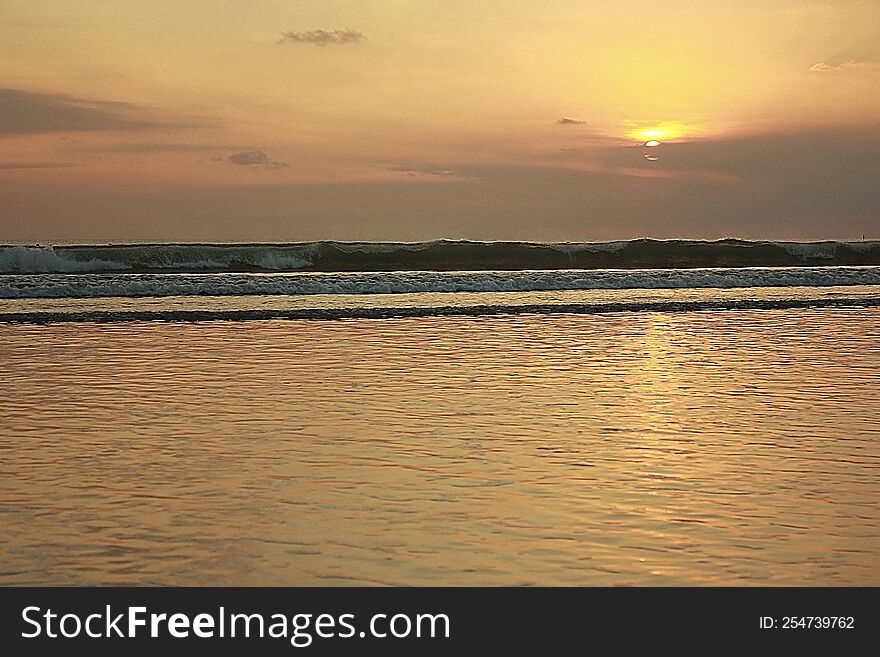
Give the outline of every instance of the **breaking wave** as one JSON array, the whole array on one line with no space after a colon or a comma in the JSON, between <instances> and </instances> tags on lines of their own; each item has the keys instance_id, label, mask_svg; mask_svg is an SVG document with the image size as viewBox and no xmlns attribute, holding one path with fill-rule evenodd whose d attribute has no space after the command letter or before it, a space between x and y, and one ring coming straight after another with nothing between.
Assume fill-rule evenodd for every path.
<instances>
[{"instance_id":1,"label":"breaking wave","mask_svg":"<svg viewBox=\"0 0 880 657\"><path fill-rule=\"evenodd\" d=\"M416 243L314 242L287 244L156 244L33 246L0 246L0 273L89 273L112 272L147 273L340 271L450 271L564 269L745 267L786 267L810 265L880 265L880 242L776 242L727 239L717 241L640 239L628 241L580 243L479 242L442 240Z\"/></svg>"}]
</instances>

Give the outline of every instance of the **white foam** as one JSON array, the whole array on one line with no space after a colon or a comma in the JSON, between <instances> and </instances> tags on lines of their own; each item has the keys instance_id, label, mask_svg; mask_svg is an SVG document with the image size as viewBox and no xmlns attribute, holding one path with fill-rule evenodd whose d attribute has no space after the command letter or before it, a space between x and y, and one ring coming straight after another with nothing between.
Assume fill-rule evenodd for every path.
<instances>
[{"instance_id":1,"label":"white foam","mask_svg":"<svg viewBox=\"0 0 880 657\"><path fill-rule=\"evenodd\" d=\"M339 251L350 253L354 252L365 253L392 253L398 251L406 251L415 252L425 250L442 243L442 239L428 242L374 242L336 242L332 245Z\"/></svg>"},{"instance_id":2,"label":"white foam","mask_svg":"<svg viewBox=\"0 0 880 657\"><path fill-rule=\"evenodd\" d=\"M0 273L69 273L158 269L195 271L204 270L222 270L234 265L243 265L267 270L288 271L304 268L311 264L311 257L317 250L317 244L292 246L236 246L214 245L162 245L87 247L60 249L18 246L0 248ZM105 257L95 257L98 253Z\"/></svg>"},{"instance_id":3,"label":"white foam","mask_svg":"<svg viewBox=\"0 0 880 657\"><path fill-rule=\"evenodd\" d=\"M130 268L123 263L93 258L85 260L78 260L70 257L49 247L7 247L0 250L0 272L5 273L85 272L99 270L122 270Z\"/></svg>"},{"instance_id":4,"label":"white foam","mask_svg":"<svg viewBox=\"0 0 880 657\"><path fill-rule=\"evenodd\" d=\"M803 260L830 260L835 258L840 243L834 242L827 242L819 243L775 242L774 244L783 248L791 255ZM850 243L846 246L852 246Z\"/></svg>"},{"instance_id":5,"label":"white foam","mask_svg":"<svg viewBox=\"0 0 880 657\"><path fill-rule=\"evenodd\" d=\"M436 292L509 292L604 289L661 289L694 288L807 287L862 285L880 285L880 267L827 267L606 270L438 272L295 273L273 274L37 274L0 276L0 298L66 298L212 295L217 296L265 295L368 294Z\"/></svg>"}]
</instances>

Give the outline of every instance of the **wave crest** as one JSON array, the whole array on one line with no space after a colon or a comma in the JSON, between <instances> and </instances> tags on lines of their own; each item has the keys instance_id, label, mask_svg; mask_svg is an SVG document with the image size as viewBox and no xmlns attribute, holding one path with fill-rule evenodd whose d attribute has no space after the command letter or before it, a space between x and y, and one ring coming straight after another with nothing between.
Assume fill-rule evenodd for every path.
<instances>
[{"instance_id":1,"label":"wave crest","mask_svg":"<svg viewBox=\"0 0 880 657\"><path fill-rule=\"evenodd\" d=\"M576 243L480 242L442 240L416 243L316 242L285 244L169 244L34 246L0 246L0 273L80 273L118 272L147 273L341 271L443 271L642 268L775 267L814 265L880 265L880 242L778 242L729 240L642 240Z\"/></svg>"}]
</instances>

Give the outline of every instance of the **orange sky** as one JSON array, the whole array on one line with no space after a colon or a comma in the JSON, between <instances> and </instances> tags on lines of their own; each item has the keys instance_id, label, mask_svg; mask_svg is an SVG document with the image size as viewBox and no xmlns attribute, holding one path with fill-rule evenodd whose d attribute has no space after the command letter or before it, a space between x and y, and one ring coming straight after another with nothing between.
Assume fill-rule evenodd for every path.
<instances>
[{"instance_id":1,"label":"orange sky","mask_svg":"<svg viewBox=\"0 0 880 657\"><path fill-rule=\"evenodd\" d=\"M131 2L8 0L0 8L0 240L171 240L428 239L437 238L578 240L653 237L854 238L879 235L880 201L880 4L855 0L695 0L595 2L475 1L200 0Z\"/></svg>"}]
</instances>

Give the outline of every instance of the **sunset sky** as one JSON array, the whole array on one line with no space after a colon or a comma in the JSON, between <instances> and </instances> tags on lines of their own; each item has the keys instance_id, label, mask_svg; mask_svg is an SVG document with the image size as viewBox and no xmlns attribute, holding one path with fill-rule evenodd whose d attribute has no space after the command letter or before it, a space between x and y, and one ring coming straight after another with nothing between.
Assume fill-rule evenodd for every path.
<instances>
[{"instance_id":1,"label":"sunset sky","mask_svg":"<svg viewBox=\"0 0 880 657\"><path fill-rule=\"evenodd\" d=\"M334 0L4 0L0 5L0 240L416 240L442 238L554 240L596 240L650 237L806 239L880 237L880 4L875 0L632 0L598 1Z\"/></svg>"}]
</instances>

